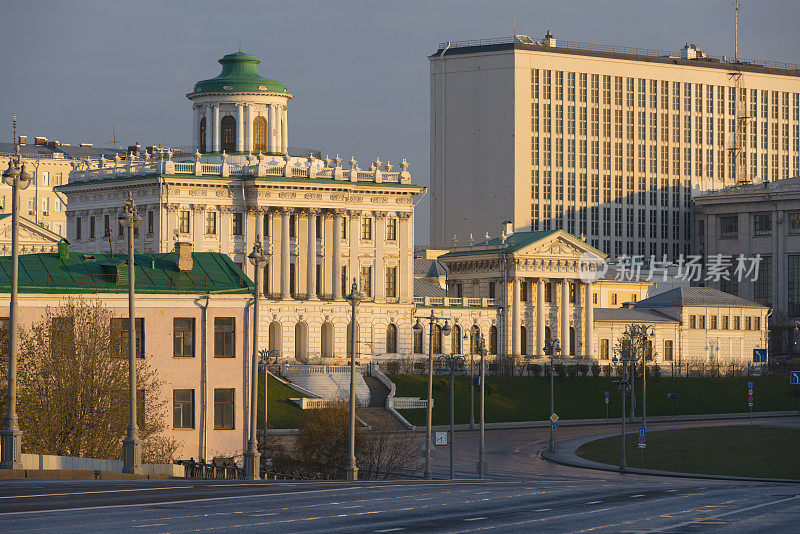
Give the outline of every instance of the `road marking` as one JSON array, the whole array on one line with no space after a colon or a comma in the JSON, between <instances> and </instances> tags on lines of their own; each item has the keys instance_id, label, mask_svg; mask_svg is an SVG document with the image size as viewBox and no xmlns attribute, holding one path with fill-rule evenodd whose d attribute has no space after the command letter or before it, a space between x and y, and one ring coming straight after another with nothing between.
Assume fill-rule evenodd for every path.
<instances>
[{"instance_id":1,"label":"road marking","mask_svg":"<svg viewBox=\"0 0 800 534\"><path fill-rule=\"evenodd\" d=\"M666 492L676 492L679 490L675 489L668 489L670 490L666 490Z\"/></svg>"},{"instance_id":2,"label":"road marking","mask_svg":"<svg viewBox=\"0 0 800 534\"><path fill-rule=\"evenodd\" d=\"M278 515L278 512L275 512L271 513L267 513L249 514L254 517L258 517L273 516Z\"/></svg>"},{"instance_id":3,"label":"road marking","mask_svg":"<svg viewBox=\"0 0 800 534\"><path fill-rule=\"evenodd\" d=\"M643 494L635 494L637 495L632 495L629 497L634 498L638 498L645 497L645 495Z\"/></svg>"},{"instance_id":4,"label":"road marking","mask_svg":"<svg viewBox=\"0 0 800 534\"><path fill-rule=\"evenodd\" d=\"M143 528L160 526L164 526L167 524L165 523L153 523L155 524L138 525L134 525L133 528Z\"/></svg>"},{"instance_id":5,"label":"road marking","mask_svg":"<svg viewBox=\"0 0 800 534\"><path fill-rule=\"evenodd\" d=\"M488 517L482 516L481 517L467 518L464 519L464 521L473 521L484 520L488 519Z\"/></svg>"},{"instance_id":6,"label":"road marking","mask_svg":"<svg viewBox=\"0 0 800 534\"><path fill-rule=\"evenodd\" d=\"M391 528L376 530L373 532L380 533L393 532L405 530L404 529L403 527L393 527L395 528Z\"/></svg>"},{"instance_id":7,"label":"road marking","mask_svg":"<svg viewBox=\"0 0 800 534\"><path fill-rule=\"evenodd\" d=\"M550 511L553 509L551 508L544 508L535 510L533 511L538 512Z\"/></svg>"},{"instance_id":8,"label":"road marking","mask_svg":"<svg viewBox=\"0 0 800 534\"><path fill-rule=\"evenodd\" d=\"M427 497L423 498L418 498L417 500L419 501L423 501L432 500L435 498L431 497Z\"/></svg>"},{"instance_id":9,"label":"road marking","mask_svg":"<svg viewBox=\"0 0 800 534\"><path fill-rule=\"evenodd\" d=\"M476 492L475 495L477 495L488 494L492 492L490 491L484 491L482 492Z\"/></svg>"},{"instance_id":10,"label":"road marking","mask_svg":"<svg viewBox=\"0 0 800 534\"><path fill-rule=\"evenodd\" d=\"M650 532L661 532L670 530L697 523L704 522L735 514L769 506L793 500L800 499L800 495L795 495L795 496L748 507L738 509L718 514L712 516L699 518L656 529L651 529Z\"/></svg>"},{"instance_id":11,"label":"road marking","mask_svg":"<svg viewBox=\"0 0 800 534\"><path fill-rule=\"evenodd\" d=\"M350 509L361 508L364 506L362 505L354 505L352 506L340 507L340 509Z\"/></svg>"},{"instance_id":12,"label":"road marking","mask_svg":"<svg viewBox=\"0 0 800 534\"><path fill-rule=\"evenodd\" d=\"M55 493L43 494L21 495L17 495L1 496L0 499L10 499L33 498L58 496L81 495L99 494L108 493L119 493L141 491L155 491L177 489L187 489L192 488L189 486L163 486L165 487L147 488L134 488L130 489L108 490L96 491L74 492Z\"/></svg>"},{"instance_id":13,"label":"road marking","mask_svg":"<svg viewBox=\"0 0 800 534\"><path fill-rule=\"evenodd\" d=\"M595 501L591 501L584 504L590 505L597 504L598 504L602 502L601 500L597 500Z\"/></svg>"}]
</instances>

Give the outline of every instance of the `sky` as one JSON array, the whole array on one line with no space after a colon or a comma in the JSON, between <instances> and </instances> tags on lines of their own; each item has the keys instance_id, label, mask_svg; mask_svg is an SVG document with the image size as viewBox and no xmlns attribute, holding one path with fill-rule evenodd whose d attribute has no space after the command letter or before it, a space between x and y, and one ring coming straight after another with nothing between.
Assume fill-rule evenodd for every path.
<instances>
[{"instance_id":1,"label":"sky","mask_svg":"<svg viewBox=\"0 0 800 534\"><path fill-rule=\"evenodd\" d=\"M732 0L685 0L487 1L256 1L216 2L204 1L1 1L0 47L0 140L11 140L11 115L17 113L19 134L71 143L88 142L111 147L113 127L120 146L134 144L191 145L192 125L191 103L184 97L196 81L216 76L220 72L219 58L240 48L261 58L260 74L284 82L295 97L289 104L289 145L322 150L323 154L340 154L346 162L354 154L363 169L377 158L395 163L407 157L414 182L429 185L429 56L441 41L512 36L515 23L517 32L539 40L549 28L558 39L676 51L688 40L713 56L733 55L734 15ZM796 0L744 0L740 17L740 55L744 57L800 64L800 3ZM429 208L425 197L416 209L416 244L428 243Z\"/></svg>"}]
</instances>

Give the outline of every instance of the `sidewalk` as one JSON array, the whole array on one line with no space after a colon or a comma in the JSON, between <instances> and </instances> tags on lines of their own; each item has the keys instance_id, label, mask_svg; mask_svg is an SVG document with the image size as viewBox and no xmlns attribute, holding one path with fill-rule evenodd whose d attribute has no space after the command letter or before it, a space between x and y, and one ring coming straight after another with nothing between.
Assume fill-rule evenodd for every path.
<instances>
[{"instance_id":1,"label":"sidewalk","mask_svg":"<svg viewBox=\"0 0 800 534\"><path fill-rule=\"evenodd\" d=\"M620 473L619 466L599 463L579 457L576 453L577 449L586 443L609 437L620 437L620 431L613 433L607 433L561 441L556 443L556 453L550 453L546 447L540 451L540 456L549 461L563 465L572 467L605 471ZM686 478L745 481L756 482L772 482L800 484L800 480L794 479L766 478L747 477L728 475L719 475L692 473L686 473L634 468L628 465L625 474L647 475ZM637 449L631 449L631 460L635 462ZM635 427L632 432L626 432L626 436L638 433Z\"/></svg>"}]
</instances>

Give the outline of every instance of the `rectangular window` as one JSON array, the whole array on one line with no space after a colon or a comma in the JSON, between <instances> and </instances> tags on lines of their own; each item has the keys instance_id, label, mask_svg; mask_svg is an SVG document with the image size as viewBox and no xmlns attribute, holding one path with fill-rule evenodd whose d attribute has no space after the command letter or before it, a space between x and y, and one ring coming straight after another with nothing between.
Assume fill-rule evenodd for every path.
<instances>
[{"instance_id":1,"label":"rectangular window","mask_svg":"<svg viewBox=\"0 0 800 534\"><path fill-rule=\"evenodd\" d=\"M493 282L489 282L488 287L488 291L489 297L487 297L492 299L495 298L495 283Z\"/></svg>"},{"instance_id":2,"label":"rectangular window","mask_svg":"<svg viewBox=\"0 0 800 534\"><path fill-rule=\"evenodd\" d=\"M289 216L289 238L292 239L296 237L297 216L293 213Z\"/></svg>"},{"instance_id":3,"label":"rectangular window","mask_svg":"<svg viewBox=\"0 0 800 534\"><path fill-rule=\"evenodd\" d=\"M710 318L710 329L717 329L717 319L718 319L716 315L712 315Z\"/></svg>"},{"instance_id":4,"label":"rectangular window","mask_svg":"<svg viewBox=\"0 0 800 534\"><path fill-rule=\"evenodd\" d=\"M289 263L289 290L291 296L296 294L296 263Z\"/></svg>"},{"instance_id":5,"label":"rectangular window","mask_svg":"<svg viewBox=\"0 0 800 534\"><path fill-rule=\"evenodd\" d=\"M187 210L181 210L179 216L179 233L190 233L190 212Z\"/></svg>"},{"instance_id":6,"label":"rectangular window","mask_svg":"<svg viewBox=\"0 0 800 534\"><path fill-rule=\"evenodd\" d=\"M397 241L397 219L389 217L387 218L386 235L386 241Z\"/></svg>"},{"instance_id":7,"label":"rectangular window","mask_svg":"<svg viewBox=\"0 0 800 534\"><path fill-rule=\"evenodd\" d=\"M793 317L800 316L800 255L793 254L787 256L788 268L788 316Z\"/></svg>"},{"instance_id":8,"label":"rectangular window","mask_svg":"<svg viewBox=\"0 0 800 534\"><path fill-rule=\"evenodd\" d=\"M118 356L121 358L127 358L128 336L128 318L111 318L111 337L112 343L119 349ZM135 351L136 358L144 359L145 343L144 318L136 318L134 325L135 329L134 333L136 346Z\"/></svg>"},{"instance_id":9,"label":"rectangular window","mask_svg":"<svg viewBox=\"0 0 800 534\"><path fill-rule=\"evenodd\" d=\"M372 298L372 266L361 266L361 289L362 295L366 298Z\"/></svg>"},{"instance_id":10,"label":"rectangular window","mask_svg":"<svg viewBox=\"0 0 800 534\"><path fill-rule=\"evenodd\" d=\"M753 220L754 236L766 236L772 233L772 213L757 213L753 215Z\"/></svg>"},{"instance_id":11,"label":"rectangular window","mask_svg":"<svg viewBox=\"0 0 800 534\"><path fill-rule=\"evenodd\" d=\"M699 315L698 318L698 329L705 329L706 327L706 319L705 315Z\"/></svg>"},{"instance_id":12,"label":"rectangular window","mask_svg":"<svg viewBox=\"0 0 800 534\"><path fill-rule=\"evenodd\" d=\"M214 320L215 335L214 348L214 358L235 358L235 318L231 317L216 317Z\"/></svg>"},{"instance_id":13,"label":"rectangular window","mask_svg":"<svg viewBox=\"0 0 800 534\"><path fill-rule=\"evenodd\" d=\"M194 418L194 389L177 389L173 391L173 429L193 429L195 425Z\"/></svg>"},{"instance_id":14,"label":"rectangular window","mask_svg":"<svg viewBox=\"0 0 800 534\"><path fill-rule=\"evenodd\" d=\"M154 232L154 212L152 211L148 211L148 234L153 234Z\"/></svg>"},{"instance_id":15,"label":"rectangular window","mask_svg":"<svg viewBox=\"0 0 800 534\"><path fill-rule=\"evenodd\" d=\"M609 339L600 339L600 360L609 360Z\"/></svg>"},{"instance_id":16,"label":"rectangular window","mask_svg":"<svg viewBox=\"0 0 800 534\"><path fill-rule=\"evenodd\" d=\"M216 388L214 391L214 429L235 429L234 412L234 404L235 390L232 388Z\"/></svg>"},{"instance_id":17,"label":"rectangular window","mask_svg":"<svg viewBox=\"0 0 800 534\"><path fill-rule=\"evenodd\" d=\"M232 235L239 236L243 235L243 212L234 212L232 215Z\"/></svg>"},{"instance_id":18,"label":"rectangular window","mask_svg":"<svg viewBox=\"0 0 800 534\"><path fill-rule=\"evenodd\" d=\"M205 235L216 235L217 231L217 213L213 211L207 211L205 221Z\"/></svg>"},{"instance_id":19,"label":"rectangular window","mask_svg":"<svg viewBox=\"0 0 800 534\"><path fill-rule=\"evenodd\" d=\"M664 361L673 361L673 340L664 340Z\"/></svg>"},{"instance_id":20,"label":"rectangular window","mask_svg":"<svg viewBox=\"0 0 800 534\"><path fill-rule=\"evenodd\" d=\"M694 315L690 315L689 318L689 328L692 329L696 329L697 327L696 320L696 316Z\"/></svg>"},{"instance_id":21,"label":"rectangular window","mask_svg":"<svg viewBox=\"0 0 800 534\"><path fill-rule=\"evenodd\" d=\"M372 217L363 217L361 221L361 240L372 240Z\"/></svg>"},{"instance_id":22,"label":"rectangular window","mask_svg":"<svg viewBox=\"0 0 800 534\"><path fill-rule=\"evenodd\" d=\"M390 298L394 298L397 296L396 291L396 278L397 268L393 266L386 268L386 296Z\"/></svg>"},{"instance_id":23,"label":"rectangular window","mask_svg":"<svg viewBox=\"0 0 800 534\"><path fill-rule=\"evenodd\" d=\"M728 216L720 216L720 238L736 238L738 235L738 215L730 215Z\"/></svg>"},{"instance_id":24,"label":"rectangular window","mask_svg":"<svg viewBox=\"0 0 800 534\"><path fill-rule=\"evenodd\" d=\"M82 221L81 217L76 217L76 240L81 240L82 238Z\"/></svg>"},{"instance_id":25,"label":"rectangular window","mask_svg":"<svg viewBox=\"0 0 800 534\"><path fill-rule=\"evenodd\" d=\"M733 329L736 330L740 330L741 328L741 318L738 316L734 316L733 321Z\"/></svg>"},{"instance_id":26,"label":"rectangular window","mask_svg":"<svg viewBox=\"0 0 800 534\"><path fill-rule=\"evenodd\" d=\"M90 239L94 239L95 237L95 216L90 216L89 225L89 234Z\"/></svg>"},{"instance_id":27,"label":"rectangular window","mask_svg":"<svg viewBox=\"0 0 800 534\"><path fill-rule=\"evenodd\" d=\"M110 216L108 215L104 215L104 236L109 236L110 234Z\"/></svg>"},{"instance_id":28,"label":"rectangular window","mask_svg":"<svg viewBox=\"0 0 800 534\"><path fill-rule=\"evenodd\" d=\"M173 357L194 357L195 318L173 318Z\"/></svg>"}]
</instances>

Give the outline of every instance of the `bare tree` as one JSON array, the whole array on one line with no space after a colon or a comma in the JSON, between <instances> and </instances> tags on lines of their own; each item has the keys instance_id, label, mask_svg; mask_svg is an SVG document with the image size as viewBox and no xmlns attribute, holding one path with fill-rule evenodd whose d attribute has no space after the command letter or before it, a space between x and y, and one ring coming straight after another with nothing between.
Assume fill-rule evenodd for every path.
<instances>
[{"instance_id":1,"label":"bare tree","mask_svg":"<svg viewBox=\"0 0 800 534\"><path fill-rule=\"evenodd\" d=\"M18 410L23 437L23 450L28 453L116 459L122 458L122 442L128 423L127 357L127 337L112 326L113 314L98 301L79 298L67 298L56 308L47 307L41 320L20 331ZM143 445L143 461L169 462L176 447L175 442L160 435L166 427L164 412L166 401L159 396L159 383L154 370L142 359L137 361L137 376L139 391L137 398L140 435ZM7 380L3 375L2 388L7 390ZM7 360L7 349L2 357Z\"/></svg>"}]
</instances>

